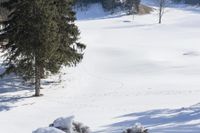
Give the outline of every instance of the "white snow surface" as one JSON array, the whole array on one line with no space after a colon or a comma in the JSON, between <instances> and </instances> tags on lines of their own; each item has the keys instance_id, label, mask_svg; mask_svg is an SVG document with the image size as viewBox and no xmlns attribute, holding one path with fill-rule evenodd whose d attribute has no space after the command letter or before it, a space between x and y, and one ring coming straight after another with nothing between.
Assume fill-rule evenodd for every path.
<instances>
[{"instance_id":1,"label":"white snow surface","mask_svg":"<svg viewBox=\"0 0 200 133\"><path fill-rule=\"evenodd\" d=\"M104 12L104 10L100 4L91 4L90 6L85 9L79 9L81 8L76 9L78 8L75 9L77 13L76 16L79 20L86 20L91 19L91 20L95 18L101 18L106 16L110 13L106 12Z\"/></svg>"},{"instance_id":2,"label":"white snow surface","mask_svg":"<svg viewBox=\"0 0 200 133\"><path fill-rule=\"evenodd\" d=\"M135 16L135 20L132 22L132 16L117 16L110 18L76 20L81 32L81 41L88 45L83 60L76 68L62 68L61 84L59 81L59 74L51 77L43 81L42 90L44 96L37 98L31 96L35 93L31 86L24 85L18 77L10 76L0 80L0 132L9 133L30 133L39 127L48 126L55 118L74 115L78 121L80 121L87 125L96 133L120 133L125 129L132 126L138 122L148 128L151 133L199 133L200 129L200 107L198 103L200 102L200 19L200 8L168 8L161 25L157 24L158 19L157 12L148 15L140 16ZM4 70L1 67L0 71Z\"/></svg>"},{"instance_id":3,"label":"white snow surface","mask_svg":"<svg viewBox=\"0 0 200 133\"><path fill-rule=\"evenodd\" d=\"M46 127L44 128L40 128L32 132L33 133L66 133L62 131L53 127Z\"/></svg>"}]
</instances>

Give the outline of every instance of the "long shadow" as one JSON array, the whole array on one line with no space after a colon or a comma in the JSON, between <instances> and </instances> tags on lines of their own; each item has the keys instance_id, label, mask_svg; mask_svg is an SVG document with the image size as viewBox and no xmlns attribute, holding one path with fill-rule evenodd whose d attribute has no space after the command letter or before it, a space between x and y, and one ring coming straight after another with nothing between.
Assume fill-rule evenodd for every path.
<instances>
[{"instance_id":1,"label":"long shadow","mask_svg":"<svg viewBox=\"0 0 200 133\"><path fill-rule=\"evenodd\" d=\"M28 86L28 85L23 83L21 79L16 77L9 76L2 79L0 79L0 112L3 111L7 111L15 107L15 103L19 102L27 98L31 98L33 96L28 93L33 91L32 86Z\"/></svg>"},{"instance_id":2,"label":"long shadow","mask_svg":"<svg viewBox=\"0 0 200 133\"><path fill-rule=\"evenodd\" d=\"M140 123L146 127L147 128L148 128L150 133L200 133L200 104L198 104L188 108L174 109L160 109L147 111L143 112L127 114L122 116L116 117L118 118L122 118L126 119L126 120L109 125L105 126L105 130L100 131L96 131L98 132L120 133L125 129L132 126L136 123Z\"/></svg>"},{"instance_id":3,"label":"long shadow","mask_svg":"<svg viewBox=\"0 0 200 133\"><path fill-rule=\"evenodd\" d=\"M12 92L17 92L27 90L32 91L32 87L33 88L31 85L24 83L22 79L18 77L17 77L14 75L10 76L6 76L5 78L0 79L0 94Z\"/></svg>"},{"instance_id":4,"label":"long shadow","mask_svg":"<svg viewBox=\"0 0 200 133\"><path fill-rule=\"evenodd\" d=\"M28 93L33 91L33 87L30 85L24 83L22 79L12 74L12 75L7 76L1 79L0 80L0 112L3 111L7 111L15 107L16 107L16 105L15 103L19 102L27 98L28 98L32 97L31 93ZM1 73L4 69L2 65L0 63L0 71Z\"/></svg>"},{"instance_id":5,"label":"long shadow","mask_svg":"<svg viewBox=\"0 0 200 133\"><path fill-rule=\"evenodd\" d=\"M174 3L170 4L166 7L169 8L176 9L184 11L192 12L196 14L199 14L200 12L200 6L198 5L185 4L181 3Z\"/></svg>"},{"instance_id":6,"label":"long shadow","mask_svg":"<svg viewBox=\"0 0 200 133\"><path fill-rule=\"evenodd\" d=\"M200 6L196 7L198 6L194 6L188 5L185 7L179 7L178 9L191 12L198 14L200 14Z\"/></svg>"},{"instance_id":7,"label":"long shadow","mask_svg":"<svg viewBox=\"0 0 200 133\"><path fill-rule=\"evenodd\" d=\"M4 96L0 96L0 112L4 111L8 111L12 109L13 108L18 107L14 104L28 98L32 98L32 96L25 96L19 95L11 96L8 95Z\"/></svg>"},{"instance_id":8,"label":"long shadow","mask_svg":"<svg viewBox=\"0 0 200 133\"><path fill-rule=\"evenodd\" d=\"M83 21L96 20L101 20L108 19L119 18L124 16L128 16L124 13L120 14L115 13L117 14L108 14L96 17L94 16L90 17L92 16L88 16L84 18L77 18L78 21Z\"/></svg>"},{"instance_id":9,"label":"long shadow","mask_svg":"<svg viewBox=\"0 0 200 133\"><path fill-rule=\"evenodd\" d=\"M133 28L144 28L151 27L159 24L155 23L151 23L153 24L134 24L130 25L118 26L109 27L105 27L105 29L120 29ZM127 21L126 21L122 21L126 23L131 23Z\"/></svg>"}]
</instances>

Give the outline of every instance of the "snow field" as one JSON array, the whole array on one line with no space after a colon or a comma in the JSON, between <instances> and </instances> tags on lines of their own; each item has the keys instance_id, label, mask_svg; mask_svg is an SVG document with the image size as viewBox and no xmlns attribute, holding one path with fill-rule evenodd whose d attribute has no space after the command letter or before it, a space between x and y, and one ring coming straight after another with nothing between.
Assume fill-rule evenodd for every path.
<instances>
[{"instance_id":1,"label":"snow field","mask_svg":"<svg viewBox=\"0 0 200 133\"><path fill-rule=\"evenodd\" d=\"M200 124L199 107L182 109L182 107L187 107L199 103L200 87L200 75L200 12L191 10L184 10L181 8L168 8L161 25L157 24L157 13L155 12L149 15L140 16L136 16L134 22L131 16L122 16L111 18L98 18L91 20L82 19L77 21L79 27L81 32L81 41L88 45L83 62L76 68L63 68L62 73L62 81L60 85L57 81L59 76L53 76L44 81L42 93L45 95L39 98L32 98L33 90L26 89L17 81L8 83L2 80L0 87L3 93L0 93L0 123L2 132L11 133L28 133L39 127L48 126L49 123L60 116L66 116L75 115L76 119L88 125L94 132L119 133L124 129L139 122L149 129L154 133L164 132L167 133L182 133L182 131L189 133L198 133ZM55 83L47 84L51 81Z\"/></svg>"}]
</instances>

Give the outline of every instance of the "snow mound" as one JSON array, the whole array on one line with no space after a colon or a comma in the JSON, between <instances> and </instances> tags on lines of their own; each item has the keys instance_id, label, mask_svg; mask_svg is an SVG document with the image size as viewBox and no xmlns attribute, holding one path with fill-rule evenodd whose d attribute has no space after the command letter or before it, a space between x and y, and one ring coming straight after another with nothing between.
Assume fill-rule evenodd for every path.
<instances>
[{"instance_id":1,"label":"snow mound","mask_svg":"<svg viewBox=\"0 0 200 133\"><path fill-rule=\"evenodd\" d=\"M52 127L46 127L44 128L40 128L32 132L33 133L66 133L56 128Z\"/></svg>"},{"instance_id":2,"label":"snow mound","mask_svg":"<svg viewBox=\"0 0 200 133\"><path fill-rule=\"evenodd\" d=\"M89 127L84 125L83 123L77 122L74 121L74 116L69 116L71 117L62 117L58 118L55 120L54 121L51 125L50 123L50 127L53 127L63 131L65 133L91 133L90 129Z\"/></svg>"},{"instance_id":3,"label":"snow mound","mask_svg":"<svg viewBox=\"0 0 200 133\"><path fill-rule=\"evenodd\" d=\"M72 124L74 119L74 116L69 116L71 117L62 117L58 118L55 120L54 121L52 125L52 126L56 128L67 129L71 129L72 128Z\"/></svg>"},{"instance_id":4,"label":"snow mound","mask_svg":"<svg viewBox=\"0 0 200 133\"><path fill-rule=\"evenodd\" d=\"M136 123L133 127L129 128L122 132L125 133L148 133L148 129L144 128L140 123Z\"/></svg>"}]
</instances>

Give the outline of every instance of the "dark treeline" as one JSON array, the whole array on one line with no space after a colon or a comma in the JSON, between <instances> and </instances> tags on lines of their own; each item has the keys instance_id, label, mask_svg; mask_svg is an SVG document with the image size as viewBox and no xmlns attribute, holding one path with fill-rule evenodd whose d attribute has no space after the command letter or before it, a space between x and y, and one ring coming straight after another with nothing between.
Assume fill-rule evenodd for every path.
<instances>
[{"instance_id":1,"label":"dark treeline","mask_svg":"<svg viewBox=\"0 0 200 133\"><path fill-rule=\"evenodd\" d=\"M74 0L75 5L77 8L86 9L87 9L90 4L98 3L100 0Z\"/></svg>"},{"instance_id":2,"label":"dark treeline","mask_svg":"<svg viewBox=\"0 0 200 133\"><path fill-rule=\"evenodd\" d=\"M193 5L200 4L200 0L173 0L176 2L181 2L187 4L192 4Z\"/></svg>"},{"instance_id":3,"label":"dark treeline","mask_svg":"<svg viewBox=\"0 0 200 133\"><path fill-rule=\"evenodd\" d=\"M83 9L87 9L89 6L89 5L97 3L101 4L103 8L105 11L109 11L113 12L115 9L120 8L129 12L130 11L131 11L133 7L136 11L138 11L138 7L141 1L142 0L75 0L75 3L76 7ZM200 4L200 0L171 0L174 2L178 3L182 2L180 3L190 4L197 5L195 4Z\"/></svg>"},{"instance_id":4,"label":"dark treeline","mask_svg":"<svg viewBox=\"0 0 200 133\"><path fill-rule=\"evenodd\" d=\"M200 0L185 0L185 3L188 4L200 4Z\"/></svg>"},{"instance_id":5,"label":"dark treeline","mask_svg":"<svg viewBox=\"0 0 200 133\"><path fill-rule=\"evenodd\" d=\"M131 13L133 11L138 12L139 8L139 5L141 0L75 0L75 6L82 9L86 9L92 4L98 3L102 5L102 6L105 11L109 11L113 12L117 9L119 8L125 10L129 13Z\"/></svg>"}]
</instances>

